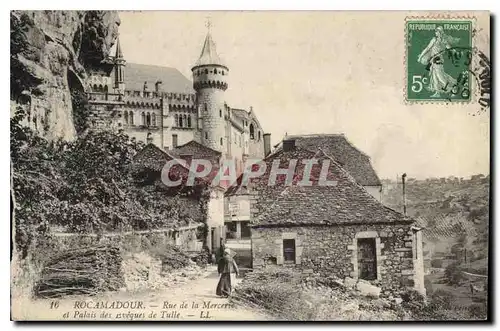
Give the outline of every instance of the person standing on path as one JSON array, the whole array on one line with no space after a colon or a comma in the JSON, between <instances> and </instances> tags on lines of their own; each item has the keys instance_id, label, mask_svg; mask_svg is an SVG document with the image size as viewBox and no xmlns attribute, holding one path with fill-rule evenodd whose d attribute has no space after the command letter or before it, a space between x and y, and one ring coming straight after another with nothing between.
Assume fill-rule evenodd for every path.
<instances>
[{"instance_id":1,"label":"person standing on path","mask_svg":"<svg viewBox=\"0 0 500 331\"><path fill-rule=\"evenodd\" d=\"M233 282L231 276L233 272L237 275L239 275L239 270L237 264L231 256L229 249L226 248L223 256L218 262L218 272L220 275L220 279L217 286L216 290L216 294L219 296L227 297L231 295Z\"/></svg>"}]
</instances>

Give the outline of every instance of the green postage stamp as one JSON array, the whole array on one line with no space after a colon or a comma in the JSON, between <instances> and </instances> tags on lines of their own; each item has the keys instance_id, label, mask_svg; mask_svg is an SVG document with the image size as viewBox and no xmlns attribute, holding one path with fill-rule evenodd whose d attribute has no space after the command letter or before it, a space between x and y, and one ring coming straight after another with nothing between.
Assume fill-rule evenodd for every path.
<instances>
[{"instance_id":1,"label":"green postage stamp","mask_svg":"<svg viewBox=\"0 0 500 331\"><path fill-rule=\"evenodd\" d=\"M468 102L471 98L471 80L470 68L472 53L472 39L473 28L472 19L442 19L416 18L406 20L406 91L405 96L407 101Z\"/></svg>"}]
</instances>

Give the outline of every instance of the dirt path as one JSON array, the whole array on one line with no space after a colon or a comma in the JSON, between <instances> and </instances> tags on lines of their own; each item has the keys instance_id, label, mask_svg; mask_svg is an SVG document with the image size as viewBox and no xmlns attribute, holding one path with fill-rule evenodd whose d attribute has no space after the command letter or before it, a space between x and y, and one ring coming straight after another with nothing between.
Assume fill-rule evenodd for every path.
<instances>
[{"instance_id":1,"label":"dirt path","mask_svg":"<svg viewBox=\"0 0 500 331\"><path fill-rule=\"evenodd\" d=\"M264 320L268 317L262 313L250 308L241 306L231 306L228 299L217 297L214 292L219 278L214 267L210 267L209 272L203 277L195 279L168 289L148 292L134 293L126 292L112 293L91 299L82 297L66 298L62 300L19 300L17 305L12 306L12 315L13 319L46 320L108 320L112 321L123 320L160 320L164 321L185 320ZM119 303L128 303L129 306L116 308ZM108 308L96 307L97 304L103 305L107 303ZM132 310L132 305L139 307ZM237 285L242 279L237 279ZM114 303L114 307L110 306Z\"/></svg>"}]
</instances>

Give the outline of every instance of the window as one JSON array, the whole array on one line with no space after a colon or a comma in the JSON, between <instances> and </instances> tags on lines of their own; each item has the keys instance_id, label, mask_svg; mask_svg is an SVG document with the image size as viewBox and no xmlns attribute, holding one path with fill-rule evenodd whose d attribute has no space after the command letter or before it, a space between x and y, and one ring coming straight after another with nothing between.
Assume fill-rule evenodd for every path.
<instances>
[{"instance_id":1,"label":"window","mask_svg":"<svg viewBox=\"0 0 500 331\"><path fill-rule=\"evenodd\" d=\"M209 133L205 132L205 139L208 140L208 134Z\"/></svg>"},{"instance_id":2,"label":"window","mask_svg":"<svg viewBox=\"0 0 500 331\"><path fill-rule=\"evenodd\" d=\"M178 138L177 134L173 134L172 137L172 144L173 148L176 148L178 145Z\"/></svg>"},{"instance_id":3,"label":"window","mask_svg":"<svg viewBox=\"0 0 500 331\"><path fill-rule=\"evenodd\" d=\"M183 127L183 117L181 114L179 117L179 127Z\"/></svg>"},{"instance_id":4,"label":"window","mask_svg":"<svg viewBox=\"0 0 500 331\"><path fill-rule=\"evenodd\" d=\"M147 113L146 118L146 124L147 126L151 126L151 117L150 113Z\"/></svg>"},{"instance_id":5,"label":"window","mask_svg":"<svg viewBox=\"0 0 500 331\"><path fill-rule=\"evenodd\" d=\"M255 139L254 131L254 127L253 124L250 124L250 139Z\"/></svg>"},{"instance_id":6,"label":"window","mask_svg":"<svg viewBox=\"0 0 500 331\"><path fill-rule=\"evenodd\" d=\"M208 74L208 69L205 69L205 74Z\"/></svg>"},{"instance_id":7,"label":"window","mask_svg":"<svg viewBox=\"0 0 500 331\"><path fill-rule=\"evenodd\" d=\"M179 118L177 114L175 114L175 126L178 127L179 125Z\"/></svg>"},{"instance_id":8,"label":"window","mask_svg":"<svg viewBox=\"0 0 500 331\"><path fill-rule=\"evenodd\" d=\"M236 239L237 226L236 222L227 222L225 223L226 229L226 238L229 239Z\"/></svg>"},{"instance_id":9,"label":"window","mask_svg":"<svg viewBox=\"0 0 500 331\"><path fill-rule=\"evenodd\" d=\"M222 147L223 145L223 138L220 138L220 143Z\"/></svg>"},{"instance_id":10,"label":"window","mask_svg":"<svg viewBox=\"0 0 500 331\"><path fill-rule=\"evenodd\" d=\"M283 242L283 250L284 262L287 263L295 263L295 239L284 239Z\"/></svg>"},{"instance_id":11,"label":"window","mask_svg":"<svg viewBox=\"0 0 500 331\"><path fill-rule=\"evenodd\" d=\"M204 103L204 111L207 112L208 110L208 108L207 103Z\"/></svg>"},{"instance_id":12,"label":"window","mask_svg":"<svg viewBox=\"0 0 500 331\"><path fill-rule=\"evenodd\" d=\"M261 133L262 132L258 131L258 141L262 140L261 139Z\"/></svg>"},{"instance_id":13,"label":"window","mask_svg":"<svg viewBox=\"0 0 500 331\"><path fill-rule=\"evenodd\" d=\"M191 120L191 116L188 116L187 119L187 125L190 129L192 125Z\"/></svg>"},{"instance_id":14,"label":"window","mask_svg":"<svg viewBox=\"0 0 500 331\"><path fill-rule=\"evenodd\" d=\"M146 125L146 117L144 112L142 112L141 115L142 121L142 125Z\"/></svg>"},{"instance_id":15,"label":"window","mask_svg":"<svg viewBox=\"0 0 500 331\"><path fill-rule=\"evenodd\" d=\"M129 113L129 120L131 125L135 124L134 123L134 118L133 113L131 110Z\"/></svg>"},{"instance_id":16,"label":"window","mask_svg":"<svg viewBox=\"0 0 500 331\"><path fill-rule=\"evenodd\" d=\"M124 119L126 124L130 123L129 122L128 113L127 110L124 114Z\"/></svg>"},{"instance_id":17,"label":"window","mask_svg":"<svg viewBox=\"0 0 500 331\"><path fill-rule=\"evenodd\" d=\"M359 278L366 280L373 280L377 279L377 272L376 249L376 242L375 238L362 238L358 239L357 246L358 262Z\"/></svg>"},{"instance_id":18,"label":"window","mask_svg":"<svg viewBox=\"0 0 500 331\"><path fill-rule=\"evenodd\" d=\"M222 111L223 110L219 109L219 114L221 118L222 116Z\"/></svg>"},{"instance_id":19,"label":"window","mask_svg":"<svg viewBox=\"0 0 500 331\"><path fill-rule=\"evenodd\" d=\"M156 126L157 125L156 122L156 116L153 112L152 117L152 126Z\"/></svg>"}]
</instances>

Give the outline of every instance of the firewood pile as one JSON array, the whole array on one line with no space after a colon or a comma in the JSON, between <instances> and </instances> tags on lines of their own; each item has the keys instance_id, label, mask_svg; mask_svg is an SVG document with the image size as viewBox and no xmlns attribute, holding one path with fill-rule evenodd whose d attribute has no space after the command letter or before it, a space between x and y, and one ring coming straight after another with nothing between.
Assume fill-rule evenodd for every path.
<instances>
[{"instance_id":1,"label":"firewood pile","mask_svg":"<svg viewBox=\"0 0 500 331\"><path fill-rule=\"evenodd\" d=\"M37 297L46 298L50 298L81 294L91 295L106 291L114 291L119 289L124 286L124 281L123 272L121 268L122 263L122 259L119 248L114 246L106 245L104 246L87 247L67 251L56 256L47 263L41 273L41 277L35 287L34 292Z\"/></svg>"}]
</instances>

